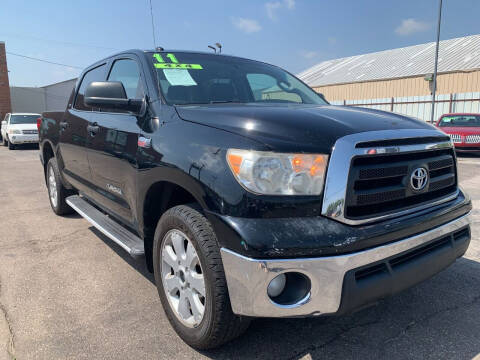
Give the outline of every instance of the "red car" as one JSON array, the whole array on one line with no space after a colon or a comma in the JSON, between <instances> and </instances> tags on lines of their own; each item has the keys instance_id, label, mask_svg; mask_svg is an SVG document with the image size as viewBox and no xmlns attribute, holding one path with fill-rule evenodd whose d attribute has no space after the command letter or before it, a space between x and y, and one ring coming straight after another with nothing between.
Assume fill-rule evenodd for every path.
<instances>
[{"instance_id":1,"label":"red car","mask_svg":"<svg viewBox=\"0 0 480 360\"><path fill-rule=\"evenodd\" d=\"M468 113L456 113L452 114L446 114L442 115L436 124L442 131L450 135L451 138L457 151L463 151L480 152L480 114Z\"/></svg>"}]
</instances>

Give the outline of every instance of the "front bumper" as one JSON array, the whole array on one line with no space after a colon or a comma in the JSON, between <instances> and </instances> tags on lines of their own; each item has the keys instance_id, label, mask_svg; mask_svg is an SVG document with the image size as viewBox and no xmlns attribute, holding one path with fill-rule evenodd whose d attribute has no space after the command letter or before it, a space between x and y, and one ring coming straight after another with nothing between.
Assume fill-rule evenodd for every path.
<instances>
[{"instance_id":1,"label":"front bumper","mask_svg":"<svg viewBox=\"0 0 480 360\"><path fill-rule=\"evenodd\" d=\"M312 258L282 259L254 259L243 256L225 248L221 251L233 312L240 315L259 317L284 317L313 316L349 312L414 285L432 276L451 264L467 250L470 240L469 218L467 214L435 228L395 242L365 250L343 255ZM302 274L308 278L310 283L308 294L289 304L277 304L271 300L267 293L267 288L271 280L280 274L294 272Z\"/></svg>"},{"instance_id":2,"label":"front bumper","mask_svg":"<svg viewBox=\"0 0 480 360\"><path fill-rule=\"evenodd\" d=\"M11 134L8 139L11 143L16 145L19 144L33 143L37 143L39 142L39 138L38 134L27 135L21 134Z\"/></svg>"}]
</instances>

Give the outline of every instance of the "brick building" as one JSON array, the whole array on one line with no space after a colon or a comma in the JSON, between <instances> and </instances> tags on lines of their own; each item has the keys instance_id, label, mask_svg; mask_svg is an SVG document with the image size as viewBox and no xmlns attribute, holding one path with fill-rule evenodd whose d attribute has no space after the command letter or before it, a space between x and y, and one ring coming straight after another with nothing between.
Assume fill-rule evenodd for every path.
<instances>
[{"instance_id":1,"label":"brick building","mask_svg":"<svg viewBox=\"0 0 480 360\"><path fill-rule=\"evenodd\" d=\"M11 112L11 103L9 82L8 73L5 44L4 42L0 41L0 120L3 120L6 113Z\"/></svg>"}]
</instances>

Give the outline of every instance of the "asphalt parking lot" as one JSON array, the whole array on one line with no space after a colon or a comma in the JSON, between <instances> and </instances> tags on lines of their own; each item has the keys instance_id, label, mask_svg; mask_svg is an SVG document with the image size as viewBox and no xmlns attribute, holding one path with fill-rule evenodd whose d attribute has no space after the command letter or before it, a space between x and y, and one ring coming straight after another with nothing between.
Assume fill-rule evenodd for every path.
<instances>
[{"instance_id":1,"label":"asphalt parking lot","mask_svg":"<svg viewBox=\"0 0 480 360\"><path fill-rule=\"evenodd\" d=\"M136 262L77 215L58 217L51 211L37 149L30 147L12 151L0 146L0 359L152 359L193 358L234 359L239 358L286 359L349 358L430 359L471 359L480 356L480 156L461 156L458 160L461 184L473 198L473 239L466 256L432 279L368 309L346 317L314 319L261 319L254 321L247 334L217 351L197 352L183 343L171 328L162 310L152 275L147 272L142 262Z\"/></svg>"}]
</instances>

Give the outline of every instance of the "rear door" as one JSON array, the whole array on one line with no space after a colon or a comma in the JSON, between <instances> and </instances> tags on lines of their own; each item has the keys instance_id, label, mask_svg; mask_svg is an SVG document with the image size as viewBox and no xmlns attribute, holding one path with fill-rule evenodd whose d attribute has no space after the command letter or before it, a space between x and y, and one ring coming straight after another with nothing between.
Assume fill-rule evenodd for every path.
<instances>
[{"instance_id":1,"label":"rear door","mask_svg":"<svg viewBox=\"0 0 480 360\"><path fill-rule=\"evenodd\" d=\"M103 208L107 209L129 225L134 226L136 222L134 218L134 211L136 203L136 174L137 164L136 159L138 139L142 132L139 123L141 119L134 115L124 112L102 112L93 112L89 123L98 129L95 134L90 137L88 156L96 192L94 201ZM135 55L123 55L113 59L106 81L120 81L124 86L128 98L144 99L145 95L145 84L140 63Z\"/></svg>"},{"instance_id":2,"label":"rear door","mask_svg":"<svg viewBox=\"0 0 480 360\"><path fill-rule=\"evenodd\" d=\"M59 151L63 164L63 173L74 186L88 194L92 192L92 178L88 161L87 152L87 147L90 141L87 128L91 118L93 109L84 104L84 96L86 87L92 82L105 80L107 65L102 64L87 71L83 76L72 104L68 104L64 117L60 122Z\"/></svg>"}]
</instances>

